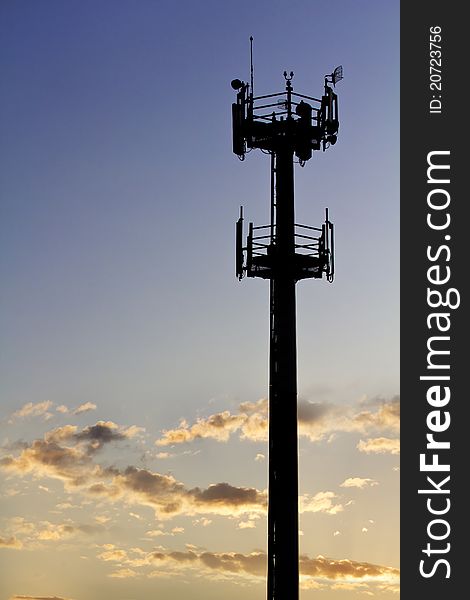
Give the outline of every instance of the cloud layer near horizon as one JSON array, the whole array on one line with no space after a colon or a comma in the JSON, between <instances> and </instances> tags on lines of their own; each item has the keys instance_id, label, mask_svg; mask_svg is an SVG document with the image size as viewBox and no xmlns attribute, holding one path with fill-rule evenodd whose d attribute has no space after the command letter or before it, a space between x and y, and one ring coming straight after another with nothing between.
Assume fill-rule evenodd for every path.
<instances>
[{"instance_id":1,"label":"cloud layer near horizon","mask_svg":"<svg viewBox=\"0 0 470 600\"><path fill-rule=\"evenodd\" d=\"M170 576L190 570L195 570L206 575L217 574L237 577L241 576L253 580L264 579L266 572L266 554L258 550L247 554L232 552L217 553L201 550L193 547L183 551L162 550L145 552L138 548L133 548L128 551L108 543L97 556L101 560L113 564L117 568L108 576L122 578L140 576L143 568L146 577ZM355 587L359 584L367 588L371 585L386 586L389 590L398 591L399 572L397 568L346 559L335 559L319 556L312 558L304 554L300 558L301 586L308 589L329 587L340 584Z\"/></svg>"},{"instance_id":2,"label":"cloud layer near horizon","mask_svg":"<svg viewBox=\"0 0 470 600\"><path fill-rule=\"evenodd\" d=\"M72 600L63 597L53 596L41 596L19 595L14 595L9 598L9 600Z\"/></svg>"}]
</instances>

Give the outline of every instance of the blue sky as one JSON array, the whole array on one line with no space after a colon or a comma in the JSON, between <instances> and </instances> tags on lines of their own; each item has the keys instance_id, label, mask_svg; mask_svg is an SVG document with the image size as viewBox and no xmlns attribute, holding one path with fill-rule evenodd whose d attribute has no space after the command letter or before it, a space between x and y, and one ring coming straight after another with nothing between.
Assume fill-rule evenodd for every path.
<instances>
[{"instance_id":1,"label":"blue sky","mask_svg":"<svg viewBox=\"0 0 470 600\"><path fill-rule=\"evenodd\" d=\"M259 94L283 90L283 70L294 70L294 90L318 97L325 74L341 63L346 77L338 86L341 123L338 144L327 152L317 153L304 169L296 168L297 221L318 226L327 205L336 228L336 278L333 285L313 280L298 285L299 398L303 402L337 407L340 424L326 426L319 440L311 432L300 438L302 494L351 491L361 497L336 500L345 508L333 515L307 511L303 541L307 553L397 567L398 559L397 519L398 495L397 454L352 451L367 432L357 426L357 415L370 412L385 430L375 432L370 439L391 438L388 421L378 418L398 394L399 134L399 2L239 2L75 1L2 2L0 17L2 97L0 114L2 331L2 451L5 456L19 457L18 439L30 445L55 428L71 425L84 431L98 422L145 428L145 433L121 433L127 449L108 448L104 465L135 465L171 475L191 489L221 482L261 490L266 488L266 464L257 454L266 454L265 441L238 438L241 430L231 431L226 441L199 437L174 446L154 446L164 430L177 430L182 418L188 427L215 414L240 415L240 403L255 403L266 397L268 380L268 286L260 280L238 282L234 275L234 222L243 203L247 221L268 222L269 160L262 154L251 153L243 164L231 153L231 79L249 77L249 36L254 35L255 89ZM3 494L3 539L18 538L23 547L1 549L11 567L5 585L5 600L15 595L93 599L76 577L55 582L52 570L38 590L33 575L25 581L23 561L54 561L54 548L38 547L47 543L43 522L59 528L69 519L84 525L100 516L95 505L83 505L80 514L64 515L37 486L74 496L62 476L32 469L23 474L11 467ZM264 547L263 518L243 519L236 526L222 514L203 527L188 522L209 517L179 514L185 534L161 537L168 543L203 546L211 552L247 552ZM116 513L112 522L122 535L108 529L97 539L67 538L68 553L92 564L99 598L112 597L115 583L128 584L126 577L110 578L92 544L138 547L136 528ZM170 586L167 579L147 579L123 560L121 567L139 573L128 577L138 598L146 597L146 584ZM197 584L200 593L237 595L237 583L208 579ZM19 507L36 526L36 534L13 533ZM379 483L341 489L339 483L355 477ZM373 505L380 516L373 518L376 533L361 531ZM247 582L249 598L262 597L263 584ZM155 456L166 451L179 455L166 459ZM355 593L329 589L333 597ZM386 550L379 541L391 536ZM263 417L262 406L253 411Z\"/></svg>"}]
</instances>

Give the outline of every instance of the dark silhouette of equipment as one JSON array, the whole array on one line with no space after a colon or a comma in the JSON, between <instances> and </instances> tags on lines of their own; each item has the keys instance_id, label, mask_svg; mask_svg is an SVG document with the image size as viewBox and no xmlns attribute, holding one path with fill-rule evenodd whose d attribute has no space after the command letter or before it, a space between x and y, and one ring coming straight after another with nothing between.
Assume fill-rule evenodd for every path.
<instances>
[{"instance_id":1,"label":"dark silhouette of equipment","mask_svg":"<svg viewBox=\"0 0 470 600\"><path fill-rule=\"evenodd\" d=\"M267 600L298 600L299 574L298 530L298 464L295 283L303 279L324 277L332 283L334 275L334 251L333 228L326 208L325 222L320 228L297 224L294 217L294 155L302 167L310 158L315 150L325 150L336 143L339 126L337 96L332 87L343 78L342 67L338 67L329 75L325 76L323 96L319 99L293 92L292 81L294 74L284 72L286 88L284 92L254 97L253 90L252 37L251 46L251 84L235 79L230 84L237 93L236 102L232 104L233 138L233 151L242 161L248 151L257 148L271 155L271 221L269 225L257 226L250 222L245 246L243 238L243 208L236 224L236 275L241 280L244 276L270 279L270 347L268 545Z\"/></svg>"}]
</instances>

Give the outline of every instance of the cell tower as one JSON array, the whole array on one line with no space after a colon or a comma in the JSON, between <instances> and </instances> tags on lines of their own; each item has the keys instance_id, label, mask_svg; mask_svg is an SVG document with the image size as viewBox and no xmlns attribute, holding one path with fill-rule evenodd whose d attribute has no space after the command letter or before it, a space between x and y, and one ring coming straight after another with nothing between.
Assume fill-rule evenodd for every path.
<instances>
[{"instance_id":1,"label":"cell tower","mask_svg":"<svg viewBox=\"0 0 470 600\"><path fill-rule=\"evenodd\" d=\"M342 76L342 67L338 67L329 75L325 76L323 96L319 99L293 92L292 81L294 74L284 72L286 88L284 92L254 97L253 89L252 37L251 40L251 84L235 79L230 83L237 92L236 102L232 104L233 151L242 161L247 151L257 148L271 155L271 220L269 225L255 226L250 223L245 247L243 243L243 207L236 225L236 275L240 280L245 276L270 280L270 342L268 539L267 600L297 600L299 595L297 385L296 368L296 313L295 284L301 279L326 277L332 283L334 275L334 254L333 225L329 220L327 208L324 224L320 228L297 224L294 215L294 156L302 166L311 158L314 150L325 150L336 143L339 126L337 96L333 89Z\"/></svg>"}]
</instances>

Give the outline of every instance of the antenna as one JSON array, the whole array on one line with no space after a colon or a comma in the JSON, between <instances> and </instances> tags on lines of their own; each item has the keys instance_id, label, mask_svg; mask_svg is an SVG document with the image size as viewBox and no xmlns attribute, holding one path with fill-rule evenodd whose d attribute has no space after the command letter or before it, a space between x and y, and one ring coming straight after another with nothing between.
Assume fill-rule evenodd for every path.
<instances>
[{"instance_id":1,"label":"antenna","mask_svg":"<svg viewBox=\"0 0 470 600\"><path fill-rule=\"evenodd\" d=\"M251 92L251 96L253 99L254 91L254 86L253 65L253 36L250 36L250 77L251 75L250 82L251 86L250 87Z\"/></svg>"},{"instance_id":2,"label":"antenna","mask_svg":"<svg viewBox=\"0 0 470 600\"><path fill-rule=\"evenodd\" d=\"M343 68L340 64L340 66L336 67L333 72L329 75L326 76L326 80L331 82L334 86L341 80L343 79Z\"/></svg>"},{"instance_id":3,"label":"antenna","mask_svg":"<svg viewBox=\"0 0 470 600\"><path fill-rule=\"evenodd\" d=\"M244 261L243 244L242 240L243 236L243 208L241 205L240 210L240 216L236 224L236 275L240 281L243 277L244 273Z\"/></svg>"}]
</instances>

